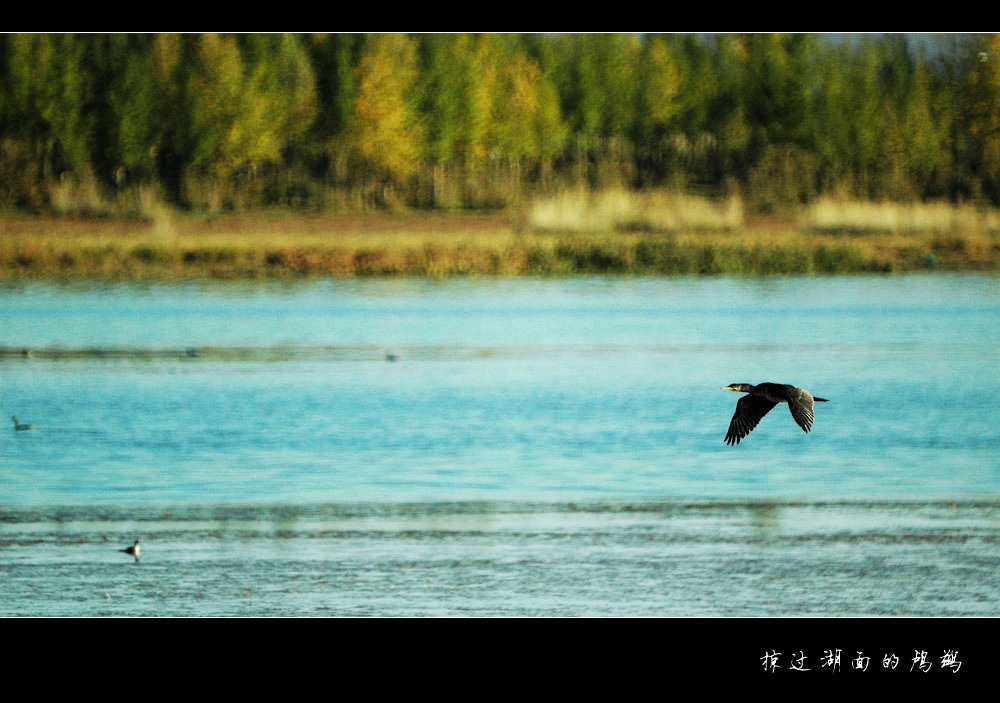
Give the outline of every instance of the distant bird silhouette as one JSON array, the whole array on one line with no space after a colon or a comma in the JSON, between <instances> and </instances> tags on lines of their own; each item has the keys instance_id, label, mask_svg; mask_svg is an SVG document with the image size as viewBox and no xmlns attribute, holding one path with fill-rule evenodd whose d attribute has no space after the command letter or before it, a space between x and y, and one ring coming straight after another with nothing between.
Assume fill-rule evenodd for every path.
<instances>
[{"instance_id":1,"label":"distant bird silhouette","mask_svg":"<svg viewBox=\"0 0 1000 703\"><path fill-rule=\"evenodd\" d=\"M787 403L794 420L805 432L809 432L814 421L813 402L829 402L824 398L814 397L806 390L787 384L763 383L756 385L744 383L734 383L722 388L726 390L748 393L738 400L725 440L728 445L736 445L751 432L765 415L779 403Z\"/></svg>"},{"instance_id":2,"label":"distant bird silhouette","mask_svg":"<svg viewBox=\"0 0 1000 703\"><path fill-rule=\"evenodd\" d=\"M31 431L35 429L33 425L29 424L24 424L20 423L17 416L12 416L11 418L14 424L15 431Z\"/></svg>"},{"instance_id":3,"label":"distant bird silhouette","mask_svg":"<svg viewBox=\"0 0 1000 703\"><path fill-rule=\"evenodd\" d=\"M136 539L133 545L129 547L119 550L120 551L134 556L136 564L140 561L141 547L140 540Z\"/></svg>"}]
</instances>

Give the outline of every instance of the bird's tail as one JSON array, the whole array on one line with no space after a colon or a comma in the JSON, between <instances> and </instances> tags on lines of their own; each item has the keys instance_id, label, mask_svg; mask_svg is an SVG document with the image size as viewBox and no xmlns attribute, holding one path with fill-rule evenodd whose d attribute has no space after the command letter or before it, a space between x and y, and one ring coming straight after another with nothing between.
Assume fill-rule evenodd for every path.
<instances>
[{"instance_id":1,"label":"bird's tail","mask_svg":"<svg viewBox=\"0 0 1000 703\"><path fill-rule=\"evenodd\" d=\"M816 402L829 402L827 399L818 397L815 397L812 399Z\"/></svg>"}]
</instances>

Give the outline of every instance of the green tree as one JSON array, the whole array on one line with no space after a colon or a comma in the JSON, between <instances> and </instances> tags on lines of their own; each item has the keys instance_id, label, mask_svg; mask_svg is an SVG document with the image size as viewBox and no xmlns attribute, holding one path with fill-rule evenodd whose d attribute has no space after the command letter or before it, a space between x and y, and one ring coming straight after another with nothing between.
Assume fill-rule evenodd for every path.
<instances>
[{"instance_id":1,"label":"green tree","mask_svg":"<svg viewBox=\"0 0 1000 703\"><path fill-rule=\"evenodd\" d=\"M485 153L483 140L490 113L490 100L483 88L483 76L486 57L485 42L469 34L432 34L419 37L420 68L417 89L423 140L423 159L431 170L431 202L440 203L445 191L445 173L455 171L464 176L474 169Z\"/></svg>"},{"instance_id":2,"label":"green tree","mask_svg":"<svg viewBox=\"0 0 1000 703\"><path fill-rule=\"evenodd\" d=\"M682 76L680 63L674 50L663 35L651 35L644 40L639 61L636 97L636 120L633 135L639 172L638 181L640 185L661 180L667 176L665 155L669 147L670 137L678 133L681 108L680 96Z\"/></svg>"},{"instance_id":3,"label":"green tree","mask_svg":"<svg viewBox=\"0 0 1000 703\"><path fill-rule=\"evenodd\" d=\"M241 125L246 123L243 107L247 90L244 65L236 39L210 34L201 37L194 65L186 87L186 102L189 107L190 166L215 176L228 177L246 161L248 156L244 150L247 132Z\"/></svg>"},{"instance_id":4,"label":"green tree","mask_svg":"<svg viewBox=\"0 0 1000 703\"><path fill-rule=\"evenodd\" d=\"M725 35L713 39L704 51L697 49L689 53L694 55L694 67L685 77L682 95L690 93L695 96L683 102L685 119L690 120L686 134L694 140L693 150L699 167L695 180L719 188L728 180L743 181L752 164L750 149L752 132L743 95L745 59L744 48L739 36Z\"/></svg>"},{"instance_id":5,"label":"green tree","mask_svg":"<svg viewBox=\"0 0 1000 703\"><path fill-rule=\"evenodd\" d=\"M150 77L155 86L154 100L157 123L159 129L155 157L159 182L169 199L175 202L183 202L184 177L189 168L190 160L194 145L191 127L191 110L189 102L188 80L200 47L198 36L167 33L156 35L152 42L150 64Z\"/></svg>"},{"instance_id":6,"label":"green tree","mask_svg":"<svg viewBox=\"0 0 1000 703\"><path fill-rule=\"evenodd\" d=\"M865 37L855 46L844 44L831 48L822 62L822 71L817 97L813 106L812 135L813 151L817 157L822 187L826 190L836 189L857 197L871 194L877 180L876 171L884 150L884 131L886 124L882 112L886 105L880 83L881 52L878 39Z\"/></svg>"},{"instance_id":7,"label":"green tree","mask_svg":"<svg viewBox=\"0 0 1000 703\"><path fill-rule=\"evenodd\" d=\"M743 98L747 120L753 132L754 148L760 152L768 145L792 145L805 146L807 117L811 89L810 80L813 74L809 67L816 39L810 35L751 34L740 37L744 72Z\"/></svg>"},{"instance_id":8,"label":"green tree","mask_svg":"<svg viewBox=\"0 0 1000 703\"><path fill-rule=\"evenodd\" d=\"M314 151L312 170L317 180L332 183L337 188L347 190L350 182L350 151L347 145L347 129L354 107L357 91L357 75L355 71L368 38L362 34L312 34L307 43L315 78L317 98L317 115L314 121L310 142Z\"/></svg>"},{"instance_id":9,"label":"green tree","mask_svg":"<svg viewBox=\"0 0 1000 703\"><path fill-rule=\"evenodd\" d=\"M257 120L255 131L260 135L266 134L275 141L260 161L274 161L283 150L302 148L304 139L310 132L318 111L317 87L310 57L299 36L290 34L271 34L267 35L245 35L244 44L249 85L256 99L249 102L253 112L250 119Z\"/></svg>"},{"instance_id":10,"label":"green tree","mask_svg":"<svg viewBox=\"0 0 1000 703\"><path fill-rule=\"evenodd\" d=\"M982 152L983 174L987 192L994 202L1000 201L1000 34L990 34L976 52L977 67L973 84L983 83L982 91L983 97L980 103L978 117L973 123L977 149Z\"/></svg>"},{"instance_id":11,"label":"green tree","mask_svg":"<svg viewBox=\"0 0 1000 703\"><path fill-rule=\"evenodd\" d=\"M639 39L635 34L563 34L552 38L553 50L545 53L547 61L555 63L545 69L555 83L561 96L562 106L574 134L592 139L627 135L634 123L637 85L637 59L639 55Z\"/></svg>"},{"instance_id":12,"label":"green tree","mask_svg":"<svg viewBox=\"0 0 1000 703\"><path fill-rule=\"evenodd\" d=\"M201 38L191 73L188 77L185 104L189 107L190 167L205 175L219 187L227 180L239 173L252 173L261 165L281 162L284 149L306 134L315 115L315 92L312 72L305 52L293 37L278 35L249 39L242 52L238 38L208 34Z\"/></svg>"},{"instance_id":13,"label":"green tree","mask_svg":"<svg viewBox=\"0 0 1000 703\"><path fill-rule=\"evenodd\" d=\"M73 34L16 34L9 41L8 86L14 135L27 141L35 152L44 179L50 179L60 170L80 170L90 163L87 145L92 125L83 111L89 88L88 77L83 69L84 46Z\"/></svg>"},{"instance_id":14,"label":"green tree","mask_svg":"<svg viewBox=\"0 0 1000 703\"><path fill-rule=\"evenodd\" d=\"M606 33L602 34L571 34L559 35L551 39L552 48L540 53L546 62L545 73L557 88L561 102L561 111L569 127L569 141L577 170L577 178L594 184L627 179L632 156L631 139L637 118L636 109L637 74L640 43L637 35L629 33Z\"/></svg>"},{"instance_id":15,"label":"green tree","mask_svg":"<svg viewBox=\"0 0 1000 703\"><path fill-rule=\"evenodd\" d=\"M468 93L466 69L471 60L470 39L468 35L433 34L418 38L420 65L418 90L421 120L424 125L424 137L425 153L429 162L438 165L454 160L462 143L467 141L465 134L467 127L465 103Z\"/></svg>"},{"instance_id":16,"label":"green tree","mask_svg":"<svg viewBox=\"0 0 1000 703\"><path fill-rule=\"evenodd\" d=\"M366 42L366 36L361 34L317 34L310 37L307 44L315 79L317 98L317 115L314 125L315 137L320 144L326 145L344 133L353 110L357 88L357 77L355 70Z\"/></svg>"},{"instance_id":17,"label":"green tree","mask_svg":"<svg viewBox=\"0 0 1000 703\"><path fill-rule=\"evenodd\" d=\"M100 171L117 185L123 185L127 181L149 182L156 177L156 157L162 133L162 121L157 98L160 87L155 81L153 66L153 40L150 36L113 34L102 37L91 51L96 54L100 46L100 66L95 67L95 73L100 74L103 88L95 109L101 116L102 167Z\"/></svg>"},{"instance_id":18,"label":"green tree","mask_svg":"<svg viewBox=\"0 0 1000 703\"><path fill-rule=\"evenodd\" d=\"M882 93L880 116L883 134L883 148L878 157L880 172L878 196L901 200L924 196L935 191L936 178L943 164L945 135L934 112L927 78L920 52L913 50L903 35L889 36L882 44L882 64L880 74Z\"/></svg>"},{"instance_id":19,"label":"green tree","mask_svg":"<svg viewBox=\"0 0 1000 703\"><path fill-rule=\"evenodd\" d=\"M552 84L545 79L537 63L522 53L508 58L495 67L489 77L494 97L490 124L485 141L490 152L496 157L518 161L526 158L551 159L562 149L566 133L565 126L562 121L557 92Z\"/></svg>"},{"instance_id":20,"label":"green tree","mask_svg":"<svg viewBox=\"0 0 1000 703\"><path fill-rule=\"evenodd\" d=\"M958 197L977 199L985 196L995 203L1000 201L1000 38L995 35L970 35L954 42L951 55L951 94L954 98L955 110L952 135L956 174L955 192Z\"/></svg>"},{"instance_id":21,"label":"green tree","mask_svg":"<svg viewBox=\"0 0 1000 703\"><path fill-rule=\"evenodd\" d=\"M680 67L671 47L664 37L659 35L649 36L643 45L638 68L636 120L642 132L665 132L672 128L680 109L679 99L680 87Z\"/></svg>"}]
</instances>

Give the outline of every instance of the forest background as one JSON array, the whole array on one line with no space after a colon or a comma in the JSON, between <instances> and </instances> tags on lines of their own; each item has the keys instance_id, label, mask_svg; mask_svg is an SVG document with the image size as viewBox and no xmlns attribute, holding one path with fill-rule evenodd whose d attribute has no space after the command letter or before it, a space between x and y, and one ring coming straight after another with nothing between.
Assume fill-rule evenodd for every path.
<instances>
[{"instance_id":1,"label":"forest background","mask_svg":"<svg viewBox=\"0 0 1000 703\"><path fill-rule=\"evenodd\" d=\"M503 212L517 231L743 231L753 219L795 215L799 228L842 232L912 229L947 230L953 238L922 249L975 251L979 268L995 266L1000 195L1000 38L994 35L630 34L10 34L0 36L0 211L10 218L30 213L177 222L170 213L360 213ZM19 239L0 253L0 265L28 267L42 259ZM956 229L967 235L971 227L979 239L955 243ZM25 228L7 224L12 239Z\"/></svg>"}]
</instances>

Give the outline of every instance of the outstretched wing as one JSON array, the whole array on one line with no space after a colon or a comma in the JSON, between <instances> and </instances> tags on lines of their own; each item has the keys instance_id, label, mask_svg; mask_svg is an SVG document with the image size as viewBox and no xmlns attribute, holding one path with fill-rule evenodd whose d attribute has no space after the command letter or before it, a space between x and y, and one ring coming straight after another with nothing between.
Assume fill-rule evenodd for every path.
<instances>
[{"instance_id":1,"label":"outstretched wing","mask_svg":"<svg viewBox=\"0 0 1000 703\"><path fill-rule=\"evenodd\" d=\"M809 432L814 421L814 398L809 392L802 389L797 388L790 396L788 400L789 409L794 420L805 432Z\"/></svg>"},{"instance_id":2,"label":"outstretched wing","mask_svg":"<svg viewBox=\"0 0 1000 703\"><path fill-rule=\"evenodd\" d=\"M735 413L731 421L725 442L730 445L737 444L753 430L764 416L777 404L760 396L747 395L740 398L737 404Z\"/></svg>"}]
</instances>

